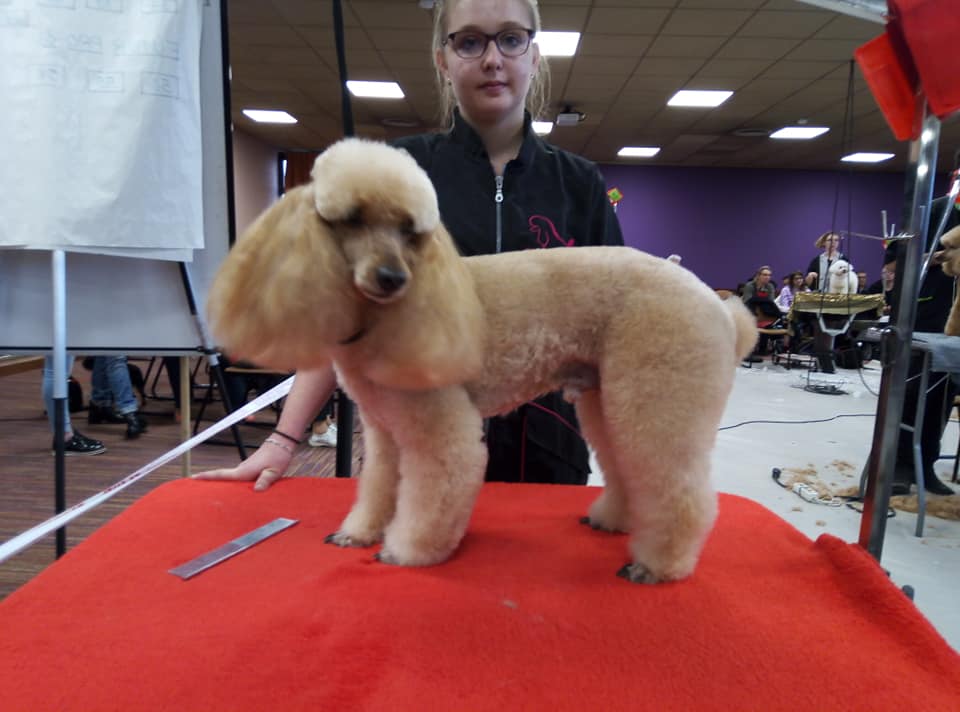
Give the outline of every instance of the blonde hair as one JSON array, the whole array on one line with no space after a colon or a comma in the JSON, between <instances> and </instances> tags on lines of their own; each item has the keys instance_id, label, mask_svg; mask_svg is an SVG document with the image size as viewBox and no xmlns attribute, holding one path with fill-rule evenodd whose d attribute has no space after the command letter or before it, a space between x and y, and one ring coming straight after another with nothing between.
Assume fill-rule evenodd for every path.
<instances>
[{"instance_id":1,"label":"blonde hair","mask_svg":"<svg viewBox=\"0 0 960 712\"><path fill-rule=\"evenodd\" d=\"M840 235L832 231L828 231L819 236L815 242L815 247L819 249L823 249L825 245L828 238L832 236L836 236L838 241L838 249L839 245Z\"/></svg>"},{"instance_id":2,"label":"blonde hair","mask_svg":"<svg viewBox=\"0 0 960 712\"><path fill-rule=\"evenodd\" d=\"M451 87L444 77L436 60L437 51L442 51L444 41L449 33L448 22L449 12L458 0L438 0L435 5L434 16L432 45L439 101L439 119L441 126L452 126L454 109L457 104ZM540 119L547 107L550 93L550 74L546 58L541 56L527 92L525 105L534 120ZM541 29L541 21L538 4L538 0L521 0L526 3L531 15L531 29L538 33Z\"/></svg>"}]
</instances>

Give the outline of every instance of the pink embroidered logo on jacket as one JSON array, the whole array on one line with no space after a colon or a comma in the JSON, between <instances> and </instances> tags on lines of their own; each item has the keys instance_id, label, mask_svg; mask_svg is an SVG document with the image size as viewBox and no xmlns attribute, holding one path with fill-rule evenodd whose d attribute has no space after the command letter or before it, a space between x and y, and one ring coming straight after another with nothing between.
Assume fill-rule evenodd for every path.
<instances>
[{"instance_id":1,"label":"pink embroidered logo on jacket","mask_svg":"<svg viewBox=\"0 0 960 712\"><path fill-rule=\"evenodd\" d=\"M555 225L548 217L541 215L532 215L528 220L530 232L534 235L538 245L542 248L550 247L552 241L564 247L571 247L575 245L575 239L566 239L560 236Z\"/></svg>"}]
</instances>

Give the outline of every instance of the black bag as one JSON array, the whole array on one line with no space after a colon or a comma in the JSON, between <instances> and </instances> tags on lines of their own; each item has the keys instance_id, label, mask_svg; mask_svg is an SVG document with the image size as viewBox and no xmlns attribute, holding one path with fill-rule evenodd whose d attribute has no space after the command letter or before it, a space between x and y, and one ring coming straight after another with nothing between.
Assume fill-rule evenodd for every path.
<instances>
[{"instance_id":1,"label":"black bag","mask_svg":"<svg viewBox=\"0 0 960 712\"><path fill-rule=\"evenodd\" d=\"M76 413L84 410L83 397L83 392L80 383L72 377L68 377L68 408L70 413Z\"/></svg>"}]
</instances>

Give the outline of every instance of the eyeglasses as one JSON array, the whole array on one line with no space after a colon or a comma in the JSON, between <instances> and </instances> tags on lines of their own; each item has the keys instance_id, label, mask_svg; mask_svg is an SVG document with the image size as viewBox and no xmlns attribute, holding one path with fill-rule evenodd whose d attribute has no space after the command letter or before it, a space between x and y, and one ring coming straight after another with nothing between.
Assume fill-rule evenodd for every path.
<instances>
[{"instance_id":1,"label":"eyeglasses","mask_svg":"<svg viewBox=\"0 0 960 712\"><path fill-rule=\"evenodd\" d=\"M534 30L522 28L511 28L492 34L471 30L460 31L449 34L444 41L444 45L449 44L457 56L466 59L475 59L481 57L485 52L490 42L494 41L501 54L506 57L519 57L527 52L535 32Z\"/></svg>"}]
</instances>

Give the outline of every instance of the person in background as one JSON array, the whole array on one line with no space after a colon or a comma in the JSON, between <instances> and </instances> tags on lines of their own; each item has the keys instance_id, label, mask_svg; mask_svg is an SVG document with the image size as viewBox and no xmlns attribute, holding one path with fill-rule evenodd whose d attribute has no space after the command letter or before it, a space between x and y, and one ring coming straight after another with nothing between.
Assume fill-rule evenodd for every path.
<instances>
[{"instance_id":1,"label":"person in background","mask_svg":"<svg viewBox=\"0 0 960 712\"><path fill-rule=\"evenodd\" d=\"M856 294L864 294L866 293L868 277L866 272L861 271L857 273L858 283L857 290Z\"/></svg>"},{"instance_id":2,"label":"person in background","mask_svg":"<svg viewBox=\"0 0 960 712\"><path fill-rule=\"evenodd\" d=\"M927 391L920 440L922 473L925 490L936 495L953 495L954 491L937 477L933 466L940 455L941 441L947 415L952 407L957 390L949 374L930 372L930 383L935 384ZM954 279L945 274L934 259L920 285L914 323L914 332L943 332L953 301ZM916 482L913 460L913 434L901 428L899 436L892 494L908 494L911 483ZM914 377L922 372L924 354L912 351L903 404L903 422L911 426L915 421L919 397L919 378ZM949 230L960 224L960 210L943 197L932 202L927 236L931 238L946 209L950 213L945 230ZM894 241L886 248L884 271L894 274L905 245L902 241ZM898 280L890 276L893 312L899 302ZM891 320L895 321L896 315L891 313Z\"/></svg>"},{"instance_id":3,"label":"person in background","mask_svg":"<svg viewBox=\"0 0 960 712\"><path fill-rule=\"evenodd\" d=\"M780 318L780 310L776 303L776 286L772 279L772 271L769 266L763 265L755 273L754 278L745 284L742 296L743 301L757 316L759 326L763 327L768 326Z\"/></svg>"},{"instance_id":4,"label":"person in background","mask_svg":"<svg viewBox=\"0 0 960 712\"><path fill-rule=\"evenodd\" d=\"M781 312L785 314L789 312L792 305L797 294L809 291L805 285L803 273L797 271L789 274L785 280L785 285L780 292L775 301Z\"/></svg>"},{"instance_id":5,"label":"person in background","mask_svg":"<svg viewBox=\"0 0 960 712\"><path fill-rule=\"evenodd\" d=\"M92 379L92 389L88 417L88 423L92 425L103 424L126 424L125 438L130 439L138 438L148 427L146 420L142 418L139 412L139 404L134 393L128 369L126 356L97 356L93 358Z\"/></svg>"},{"instance_id":6,"label":"person in background","mask_svg":"<svg viewBox=\"0 0 960 712\"><path fill-rule=\"evenodd\" d=\"M815 242L815 246L823 252L811 260L805 279L806 286L812 291L822 292L826 290L829 267L835 261L840 259L849 261L845 255L839 251L840 236L833 232L826 232L819 236Z\"/></svg>"},{"instance_id":7,"label":"person in background","mask_svg":"<svg viewBox=\"0 0 960 712\"><path fill-rule=\"evenodd\" d=\"M593 163L545 142L532 131L532 117L541 115L548 92L548 71L535 40L541 24L537 0L447 0L434 8L433 56L444 114L451 118L449 131L402 138L394 143L412 155L429 176L437 192L442 220L465 256L529 249L595 245L623 245L623 239L601 175ZM556 393L485 423L489 459L486 478L513 481L585 484L589 473L588 452L578 428L573 408ZM336 382L331 368L297 372L276 431L286 446L266 444L237 467L199 473L194 477L210 479L255 480L255 489L264 490L283 475L308 424L332 393Z\"/></svg>"},{"instance_id":8,"label":"person in background","mask_svg":"<svg viewBox=\"0 0 960 712\"><path fill-rule=\"evenodd\" d=\"M106 452L106 448L101 441L86 437L72 427L71 416L68 408L64 408L64 454L69 456L80 455L98 455ZM42 394L51 432L55 433L54 370L52 356L48 355L45 358L42 376ZM66 374L72 372L74 358L68 355L66 365Z\"/></svg>"}]
</instances>

